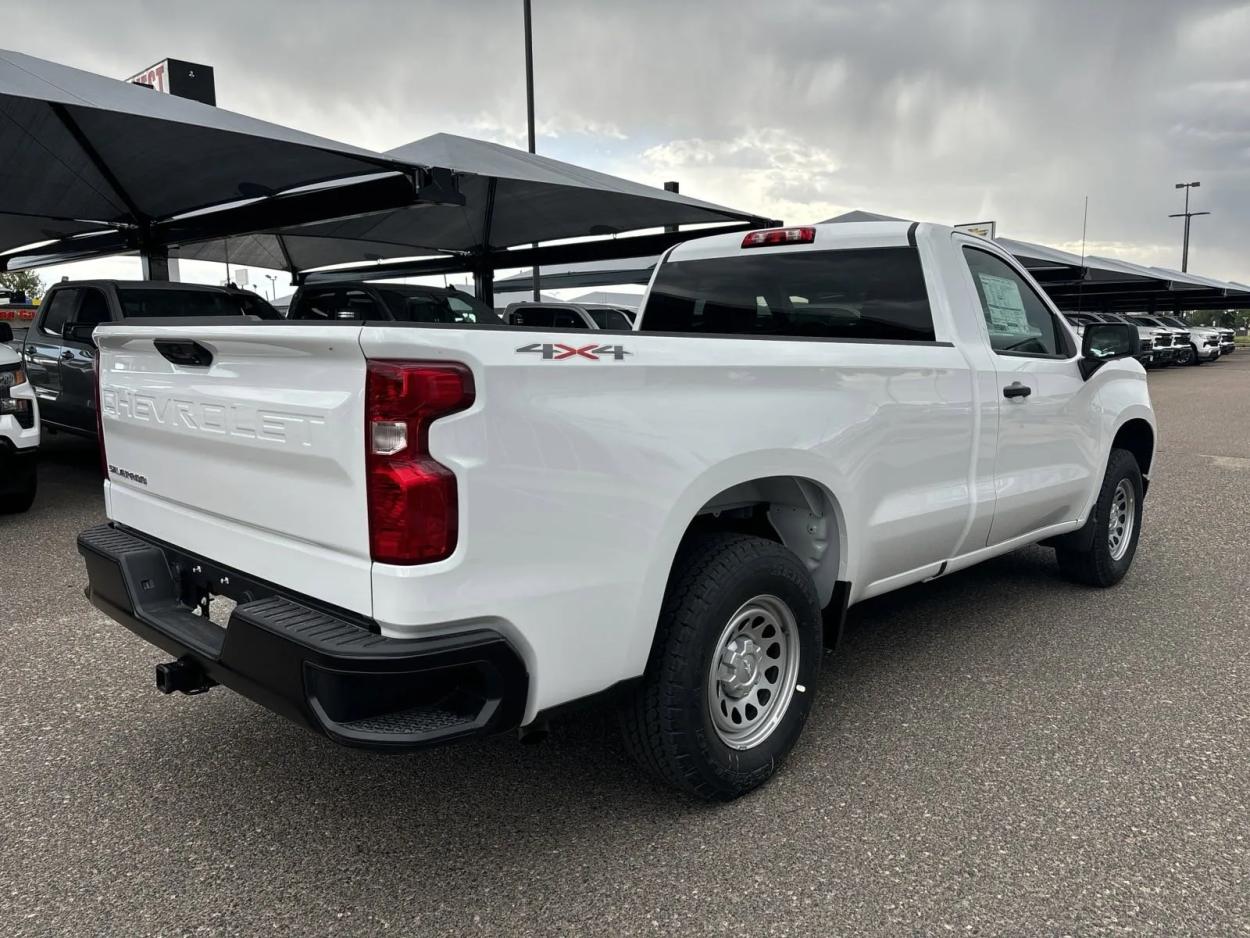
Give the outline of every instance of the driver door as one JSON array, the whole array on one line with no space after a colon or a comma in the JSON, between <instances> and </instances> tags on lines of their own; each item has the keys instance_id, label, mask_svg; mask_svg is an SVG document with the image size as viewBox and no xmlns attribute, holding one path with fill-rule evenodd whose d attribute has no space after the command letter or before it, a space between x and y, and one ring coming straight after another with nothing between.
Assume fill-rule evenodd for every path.
<instances>
[{"instance_id":1,"label":"driver door","mask_svg":"<svg viewBox=\"0 0 1250 938\"><path fill-rule=\"evenodd\" d=\"M1090 492L1099 451L1098 426L1079 367L1078 349L1059 317L1029 279L1014 263L981 241L959 238L975 301L979 302L999 384L999 427L995 471L995 509L986 546L999 544L1078 517Z\"/></svg>"}]
</instances>

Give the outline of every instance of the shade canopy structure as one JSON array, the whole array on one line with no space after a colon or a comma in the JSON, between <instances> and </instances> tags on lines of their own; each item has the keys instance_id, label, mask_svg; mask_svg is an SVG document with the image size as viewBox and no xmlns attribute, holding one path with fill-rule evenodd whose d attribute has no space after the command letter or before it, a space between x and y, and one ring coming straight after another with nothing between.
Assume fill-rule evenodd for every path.
<instances>
[{"instance_id":1,"label":"shade canopy structure","mask_svg":"<svg viewBox=\"0 0 1250 938\"><path fill-rule=\"evenodd\" d=\"M888 221L893 222L913 220L857 209L824 220L821 224L830 223L852 223L876 221Z\"/></svg>"},{"instance_id":2,"label":"shade canopy structure","mask_svg":"<svg viewBox=\"0 0 1250 938\"><path fill-rule=\"evenodd\" d=\"M479 272L514 267L551 257L582 254L600 260L622 256L613 235L680 225L761 227L772 220L491 142L439 133L386 152L386 156L410 167L437 165L451 171L463 204L415 205L326 222L263 230L247 237L185 246L178 251L180 257L219 261L229 260L242 264L272 267L279 254L288 262L278 265L296 275L327 265L369 265L361 270L373 276L470 271ZM522 259L509 249L541 242L598 238L579 245L552 246ZM669 237L664 245L692 236L688 232ZM349 277L354 271L341 269L335 276ZM400 263L380 264L402 258Z\"/></svg>"},{"instance_id":3,"label":"shade canopy structure","mask_svg":"<svg viewBox=\"0 0 1250 938\"><path fill-rule=\"evenodd\" d=\"M539 272L541 289L554 289L609 286L624 284L647 284L660 255L650 255L645 257L622 258L600 262L581 263L542 267ZM496 289L524 289L533 282L533 271L524 271L511 277L495 280Z\"/></svg>"},{"instance_id":4,"label":"shade canopy structure","mask_svg":"<svg viewBox=\"0 0 1250 938\"><path fill-rule=\"evenodd\" d=\"M1013 255L1063 310L1166 312L1250 307L1250 286L1167 269L1149 267L1113 258L1081 255L1046 245L997 236L993 241ZM569 288L648 282L657 256L624 259L613 263L581 263L542 269L540 280L543 288ZM886 222L909 221L858 209L830 219L825 223ZM529 282L529 273L499 281L500 288Z\"/></svg>"},{"instance_id":5,"label":"shade canopy structure","mask_svg":"<svg viewBox=\"0 0 1250 938\"><path fill-rule=\"evenodd\" d=\"M33 265L31 259L53 260L136 250L155 251L191 239L245 232L267 225L323 220L335 214L432 200L433 175L419 176L412 165L374 152L132 84L11 51L0 51L0 270Z\"/></svg>"}]
</instances>

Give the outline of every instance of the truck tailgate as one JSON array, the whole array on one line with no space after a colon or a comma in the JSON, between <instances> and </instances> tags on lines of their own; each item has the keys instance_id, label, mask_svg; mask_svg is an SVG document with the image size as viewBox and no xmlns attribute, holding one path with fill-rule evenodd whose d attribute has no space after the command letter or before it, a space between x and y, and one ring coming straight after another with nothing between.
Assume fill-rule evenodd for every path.
<instances>
[{"instance_id":1,"label":"truck tailgate","mask_svg":"<svg viewBox=\"0 0 1250 938\"><path fill-rule=\"evenodd\" d=\"M108 473L106 493L110 519L221 564L364 615L371 615L370 560L365 484L364 413L365 362L359 343L359 328L348 326L237 324L228 325L112 326L98 330L102 423Z\"/></svg>"}]
</instances>

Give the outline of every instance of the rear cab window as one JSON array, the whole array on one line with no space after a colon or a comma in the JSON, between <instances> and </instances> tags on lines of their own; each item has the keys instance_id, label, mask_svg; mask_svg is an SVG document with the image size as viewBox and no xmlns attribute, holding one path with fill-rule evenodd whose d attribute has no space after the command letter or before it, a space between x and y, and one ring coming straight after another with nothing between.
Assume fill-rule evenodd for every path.
<instances>
[{"instance_id":1,"label":"rear cab window","mask_svg":"<svg viewBox=\"0 0 1250 938\"><path fill-rule=\"evenodd\" d=\"M119 287L117 292L124 318L166 318L240 316L244 315L244 309L238 298L229 294L208 290L192 290L136 288Z\"/></svg>"},{"instance_id":2,"label":"rear cab window","mask_svg":"<svg viewBox=\"0 0 1250 938\"><path fill-rule=\"evenodd\" d=\"M376 287L377 291L388 306L395 321L433 324L470 325L491 323L498 324L502 321L490 307L473 297L448 291L441 291L408 287Z\"/></svg>"},{"instance_id":3,"label":"rear cab window","mask_svg":"<svg viewBox=\"0 0 1250 938\"><path fill-rule=\"evenodd\" d=\"M880 341L934 341L933 319L919 254L914 247L860 248L740 254L723 257L662 262L641 312L641 331Z\"/></svg>"}]
</instances>

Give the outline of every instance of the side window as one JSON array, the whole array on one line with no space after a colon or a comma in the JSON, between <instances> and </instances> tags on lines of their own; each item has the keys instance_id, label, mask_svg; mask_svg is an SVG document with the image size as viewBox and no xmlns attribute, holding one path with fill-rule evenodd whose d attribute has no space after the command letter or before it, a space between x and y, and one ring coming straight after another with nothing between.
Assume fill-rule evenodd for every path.
<instances>
[{"instance_id":1,"label":"side window","mask_svg":"<svg viewBox=\"0 0 1250 938\"><path fill-rule=\"evenodd\" d=\"M66 323L70 318L76 306L80 290L74 289L61 289L54 292L43 315L41 326L42 331L50 335L60 336Z\"/></svg>"},{"instance_id":2,"label":"side window","mask_svg":"<svg viewBox=\"0 0 1250 938\"><path fill-rule=\"evenodd\" d=\"M589 327L581 316L575 312L566 310L555 311L554 323L555 327L562 328L568 328L585 329Z\"/></svg>"},{"instance_id":3,"label":"side window","mask_svg":"<svg viewBox=\"0 0 1250 938\"><path fill-rule=\"evenodd\" d=\"M991 346L996 352L1040 356L1063 356L1069 354L1063 334L1048 307L1028 284L1003 260L985 251L965 246L963 252L972 275L988 329Z\"/></svg>"},{"instance_id":4,"label":"side window","mask_svg":"<svg viewBox=\"0 0 1250 938\"><path fill-rule=\"evenodd\" d=\"M608 330L632 330L632 324L621 311L614 309L596 309L587 309L587 313L601 329Z\"/></svg>"},{"instance_id":5,"label":"side window","mask_svg":"<svg viewBox=\"0 0 1250 938\"><path fill-rule=\"evenodd\" d=\"M74 320L76 323L96 325L110 321L111 317L106 296L102 291L95 289L84 289L82 301Z\"/></svg>"}]
</instances>

